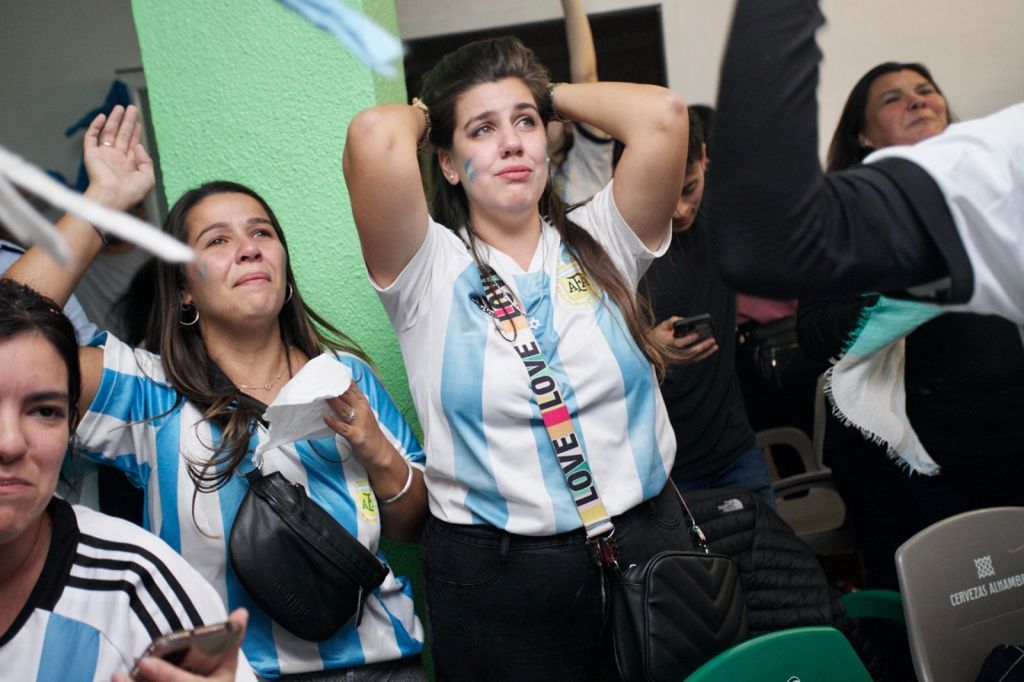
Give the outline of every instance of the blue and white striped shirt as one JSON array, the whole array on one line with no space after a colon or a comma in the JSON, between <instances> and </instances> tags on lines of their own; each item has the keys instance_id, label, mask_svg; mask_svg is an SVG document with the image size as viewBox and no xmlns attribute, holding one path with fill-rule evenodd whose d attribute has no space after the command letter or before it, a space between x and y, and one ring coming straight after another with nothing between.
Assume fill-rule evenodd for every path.
<instances>
[{"instance_id":1,"label":"blue and white striped shirt","mask_svg":"<svg viewBox=\"0 0 1024 682\"><path fill-rule=\"evenodd\" d=\"M188 463L208 460L221 435L218 427L204 420L198 407L183 399L166 380L159 355L132 348L106 333L92 342L104 348L104 370L99 389L77 432L83 454L123 470L145 493L144 524L178 551L212 584L231 609L244 605L251 613L243 649L259 675L272 679L285 674L352 667L414 655L422 649L423 631L413 609L412 589L407 580L391 573L368 601L358 630L351 622L328 640L318 643L299 639L274 622L247 596L229 566L226 549L234 517L248 488L242 476L235 476L218 491L195 495L196 488L188 473ZM355 502L371 494L366 471L353 457L347 440L340 437L292 443L265 453L263 473L281 472L290 481L304 485L311 497L379 557L380 521L376 505L360 505ZM338 354L338 361L347 366L373 409L384 434L402 456L422 467L424 456L420 444L370 367L355 355ZM252 438L250 454L268 433L261 425Z\"/></svg>"},{"instance_id":2,"label":"blue and white striped shirt","mask_svg":"<svg viewBox=\"0 0 1024 682\"><path fill-rule=\"evenodd\" d=\"M483 291L477 266L460 237L431 219L423 245L389 288L378 291L401 345L412 394L429 451L426 479L432 514L452 524L488 524L515 534L542 536L578 529L582 524L553 450L522 359L473 299ZM554 227L545 222L531 264L524 269L512 257L477 240L483 257L518 298L550 367L588 457L597 488L609 514L619 514L656 495L665 486L675 455L675 438L652 366L639 349L614 301L580 270ZM657 251L648 250L618 212L610 184L569 216L602 245L626 282L634 289L649 264L669 246L670 225L665 223L665 241Z\"/></svg>"},{"instance_id":3,"label":"blue and white striped shirt","mask_svg":"<svg viewBox=\"0 0 1024 682\"><path fill-rule=\"evenodd\" d=\"M43 569L29 598L7 631L0 636L0 681L57 680L64 682L109 681L114 671L128 672L153 639L160 635L224 621L227 613L214 590L179 556L157 538L131 523L53 498L47 512L51 514L53 533ZM253 680L253 673L241 657L235 681Z\"/></svg>"}]
</instances>

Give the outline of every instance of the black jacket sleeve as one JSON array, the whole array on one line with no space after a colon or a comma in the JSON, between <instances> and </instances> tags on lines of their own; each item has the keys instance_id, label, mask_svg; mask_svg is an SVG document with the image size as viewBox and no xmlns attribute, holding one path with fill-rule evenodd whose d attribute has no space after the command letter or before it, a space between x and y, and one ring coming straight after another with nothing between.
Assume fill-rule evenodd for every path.
<instances>
[{"instance_id":1,"label":"black jacket sleeve","mask_svg":"<svg viewBox=\"0 0 1024 682\"><path fill-rule=\"evenodd\" d=\"M816 0L738 0L721 73L715 135L715 161L709 168L706 199L711 219L718 228L715 253L724 277L739 291L775 297L853 295L867 290L899 294L913 287L945 280L952 269L932 235L950 235L958 250L963 250L939 186L919 165L895 158L824 175L818 157L816 86L821 55L813 36L823 20ZM961 285L942 293L965 301L971 290Z\"/></svg>"},{"instance_id":2,"label":"black jacket sleeve","mask_svg":"<svg viewBox=\"0 0 1024 682\"><path fill-rule=\"evenodd\" d=\"M840 354L859 322L863 309L877 301L877 296L864 297L859 296L851 298L825 298L800 300L798 305L796 329L798 342L802 350L813 359L825 361Z\"/></svg>"}]
</instances>

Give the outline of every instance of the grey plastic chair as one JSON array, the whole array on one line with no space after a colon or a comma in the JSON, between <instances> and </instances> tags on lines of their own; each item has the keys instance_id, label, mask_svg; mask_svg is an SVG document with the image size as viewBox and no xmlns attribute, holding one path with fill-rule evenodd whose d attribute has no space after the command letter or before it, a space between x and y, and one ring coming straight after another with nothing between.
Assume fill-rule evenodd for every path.
<instances>
[{"instance_id":1,"label":"grey plastic chair","mask_svg":"<svg viewBox=\"0 0 1024 682\"><path fill-rule=\"evenodd\" d=\"M1024 507L999 507L966 512L941 521L917 533L897 549L895 558L914 667L920 682L959 682L976 679L985 658L997 644L1019 644L1024 642Z\"/></svg>"},{"instance_id":2,"label":"grey plastic chair","mask_svg":"<svg viewBox=\"0 0 1024 682\"><path fill-rule=\"evenodd\" d=\"M803 431L792 427L776 427L756 433L757 441L768 462L774 478L773 485L778 514L817 555L859 553L859 546L847 523L846 506L832 482L831 470L821 464L815 454L812 442ZM796 451L804 471L778 479L775 459L779 451Z\"/></svg>"}]
</instances>

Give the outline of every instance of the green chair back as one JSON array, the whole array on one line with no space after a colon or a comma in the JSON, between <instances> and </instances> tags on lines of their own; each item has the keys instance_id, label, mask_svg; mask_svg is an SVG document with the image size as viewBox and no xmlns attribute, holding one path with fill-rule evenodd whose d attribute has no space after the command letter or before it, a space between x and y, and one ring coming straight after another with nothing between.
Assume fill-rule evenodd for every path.
<instances>
[{"instance_id":1,"label":"green chair back","mask_svg":"<svg viewBox=\"0 0 1024 682\"><path fill-rule=\"evenodd\" d=\"M843 594L843 601L846 614L850 619L871 618L882 618L888 620L905 623L902 601L900 593L894 590L878 589L866 589Z\"/></svg>"},{"instance_id":2,"label":"green chair back","mask_svg":"<svg viewBox=\"0 0 1024 682\"><path fill-rule=\"evenodd\" d=\"M782 630L765 634L734 646L706 663L687 678L685 682L872 682L872 678L842 633L832 627L817 626Z\"/></svg>"}]
</instances>

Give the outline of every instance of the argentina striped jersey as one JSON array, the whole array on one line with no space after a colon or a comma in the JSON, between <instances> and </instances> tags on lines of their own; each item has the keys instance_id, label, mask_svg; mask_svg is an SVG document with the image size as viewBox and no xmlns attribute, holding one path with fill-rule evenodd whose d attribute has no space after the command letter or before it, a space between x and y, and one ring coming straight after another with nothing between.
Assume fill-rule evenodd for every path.
<instances>
[{"instance_id":1,"label":"argentina striped jersey","mask_svg":"<svg viewBox=\"0 0 1024 682\"><path fill-rule=\"evenodd\" d=\"M0 680L25 682L29 680L71 682L99 680L108 682L115 671L129 671L151 641L160 635L226 620L225 608L215 591L187 562L156 537L128 522L53 498L48 508L53 524L51 544L42 572L27 602L0 641ZM236 680L253 680L255 676L242 658Z\"/></svg>"},{"instance_id":2,"label":"argentina striped jersey","mask_svg":"<svg viewBox=\"0 0 1024 682\"><path fill-rule=\"evenodd\" d=\"M524 363L476 301L483 290L477 266L461 238L431 219L423 245L390 287L378 290L400 342L416 409L425 433L428 452L426 475L432 515L456 524L485 524L523 535L550 535L582 526L532 393ZM523 307L537 341L559 385L577 433L588 456L596 485L609 514L618 514L656 495L664 486L674 458L675 440L652 368L635 343L617 306L575 265L555 228L545 222L532 261L524 271L510 256L477 241L484 257L513 291ZM600 242L628 284L634 289L647 266L669 245L669 224L664 244L657 253L649 251L620 216L609 184L588 203L572 211L571 218Z\"/></svg>"},{"instance_id":3,"label":"argentina striped jersey","mask_svg":"<svg viewBox=\"0 0 1024 682\"><path fill-rule=\"evenodd\" d=\"M129 347L110 335L100 335L93 343L104 348L104 369L99 389L77 432L84 455L124 470L145 492L144 524L180 553L211 583L231 609L244 605L250 612L249 627L243 648L258 675L269 678L295 673L352 667L414 655L422 649L423 629L414 613L411 587L406 579L390 573L375 593L368 598L359 629L350 622L331 638L321 643L303 641L273 622L243 591L227 561L227 544L235 514L248 489L244 478L236 475L218 491L197 495L186 463L208 460L221 435L217 426L203 420L200 410L186 400L176 405L178 394L166 381L159 356ZM279 471L289 480L303 485L310 496L368 548L379 554L380 519L365 469L353 457L347 440L337 437L289 444L264 453L264 474ZM424 456L416 438L370 367L355 355L339 354L337 360L347 366L373 409L383 433L402 456L422 467ZM250 454L268 434L260 425L252 439Z\"/></svg>"}]
</instances>

